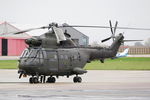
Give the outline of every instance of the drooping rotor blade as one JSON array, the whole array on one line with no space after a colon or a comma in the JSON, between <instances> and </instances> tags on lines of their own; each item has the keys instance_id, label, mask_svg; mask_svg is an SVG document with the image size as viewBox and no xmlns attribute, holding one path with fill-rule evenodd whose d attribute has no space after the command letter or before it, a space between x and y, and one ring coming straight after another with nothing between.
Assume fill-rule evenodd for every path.
<instances>
[{"instance_id":1,"label":"drooping rotor blade","mask_svg":"<svg viewBox=\"0 0 150 100\"><path fill-rule=\"evenodd\" d=\"M63 25L61 26L56 26L59 27L81 27L94 28L105 28L103 29L112 28L109 26L91 26L77 25ZM31 31L39 29L51 28L53 26L42 26L44 27L34 28L33 28L21 31L13 33L15 34L19 34ZM118 29L122 29L135 30L146 30L150 31L150 28L138 28L124 27L117 27L117 30ZM114 33L116 31L115 27L111 27L114 28ZM117 24L115 25L117 26Z\"/></svg>"},{"instance_id":2,"label":"drooping rotor blade","mask_svg":"<svg viewBox=\"0 0 150 100\"><path fill-rule=\"evenodd\" d=\"M117 27L117 29L122 29L135 30L150 30L150 28L137 28L125 27Z\"/></svg>"},{"instance_id":3,"label":"drooping rotor blade","mask_svg":"<svg viewBox=\"0 0 150 100\"><path fill-rule=\"evenodd\" d=\"M142 40L123 40L124 42L128 42L139 41L144 41Z\"/></svg>"},{"instance_id":4,"label":"drooping rotor blade","mask_svg":"<svg viewBox=\"0 0 150 100\"><path fill-rule=\"evenodd\" d=\"M107 38L101 41L102 42L104 42L112 38L113 37L108 37L110 38Z\"/></svg>"},{"instance_id":5,"label":"drooping rotor blade","mask_svg":"<svg viewBox=\"0 0 150 100\"><path fill-rule=\"evenodd\" d=\"M19 34L31 31L39 29L42 29L49 28L49 26L42 26L44 27L34 28L33 28L21 31L17 32L13 33L15 34Z\"/></svg>"},{"instance_id":6,"label":"drooping rotor blade","mask_svg":"<svg viewBox=\"0 0 150 100\"><path fill-rule=\"evenodd\" d=\"M112 28L108 26L91 26L77 25L67 25L69 26L64 25L62 26L57 26L60 27L81 27L94 28L105 28L103 29ZM146 30L150 31L150 28L141 28L127 27L117 27L117 29L122 29L135 30ZM115 27L111 27L113 28L115 28Z\"/></svg>"},{"instance_id":7,"label":"drooping rotor blade","mask_svg":"<svg viewBox=\"0 0 150 100\"><path fill-rule=\"evenodd\" d=\"M60 27L81 27L94 28L111 28L108 26L90 26L78 25L63 25L61 26L57 26Z\"/></svg>"},{"instance_id":8,"label":"drooping rotor blade","mask_svg":"<svg viewBox=\"0 0 150 100\"><path fill-rule=\"evenodd\" d=\"M54 26L51 28L53 29L56 36L57 42L59 45L60 41L65 41L66 39L65 35L62 29L60 28L58 28Z\"/></svg>"}]
</instances>

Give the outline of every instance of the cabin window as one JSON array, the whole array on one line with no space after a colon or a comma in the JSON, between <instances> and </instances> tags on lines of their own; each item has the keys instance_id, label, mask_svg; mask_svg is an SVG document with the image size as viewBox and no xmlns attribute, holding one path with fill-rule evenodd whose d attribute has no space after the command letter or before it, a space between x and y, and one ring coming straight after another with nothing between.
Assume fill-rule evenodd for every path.
<instances>
[{"instance_id":1,"label":"cabin window","mask_svg":"<svg viewBox=\"0 0 150 100\"><path fill-rule=\"evenodd\" d=\"M54 55L54 59L58 60L57 59L57 55Z\"/></svg>"},{"instance_id":2,"label":"cabin window","mask_svg":"<svg viewBox=\"0 0 150 100\"><path fill-rule=\"evenodd\" d=\"M41 54L42 52L42 57L45 58L47 58L47 54L45 50L42 50Z\"/></svg>"},{"instance_id":3,"label":"cabin window","mask_svg":"<svg viewBox=\"0 0 150 100\"><path fill-rule=\"evenodd\" d=\"M74 55L74 59L76 60L78 58L77 55Z\"/></svg>"},{"instance_id":4,"label":"cabin window","mask_svg":"<svg viewBox=\"0 0 150 100\"><path fill-rule=\"evenodd\" d=\"M49 57L49 61L56 61L57 59L57 55L52 55Z\"/></svg>"},{"instance_id":5,"label":"cabin window","mask_svg":"<svg viewBox=\"0 0 150 100\"><path fill-rule=\"evenodd\" d=\"M63 55L60 55L60 59L64 59Z\"/></svg>"},{"instance_id":6,"label":"cabin window","mask_svg":"<svg viewBox=\"0 0 150 100\"><path fill-rule=\"evenodd\" d=\"M36 57L41 59L42 57L43 59L43 52L40 50L38 50L36 55L38 55Z\"/></svg>"},{"instance_id":7,"label":"cabin window","mask_svg":"<svg viewBox=\"0 0 150 100\"><path fill-rule=\"evenodd\" d=\"M66 55L64 55L64 59L66 59L67 61L68 57L67 55Z\"/></svg>"}]
</instances>

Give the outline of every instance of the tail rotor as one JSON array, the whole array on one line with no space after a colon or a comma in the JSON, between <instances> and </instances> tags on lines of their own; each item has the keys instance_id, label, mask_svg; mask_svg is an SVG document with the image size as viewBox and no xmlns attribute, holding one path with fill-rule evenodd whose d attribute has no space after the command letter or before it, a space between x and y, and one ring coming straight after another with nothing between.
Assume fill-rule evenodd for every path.
<instances>
[{"instance_id":1,"label":"tail rotor","mask_svg":"<svg viewBox=\"0 0 150 100\"><path fill-rule=\"evenodd\" d=\"M104 42L110 40L112 37L113 42L115 39L115 35L118 23L118 21L116 21L115 26L116 27L112 27L112 23L110 19L109 21L110 27L112 35L109 37L101 41L102 42Z\"/></svg>"}]
</instances>

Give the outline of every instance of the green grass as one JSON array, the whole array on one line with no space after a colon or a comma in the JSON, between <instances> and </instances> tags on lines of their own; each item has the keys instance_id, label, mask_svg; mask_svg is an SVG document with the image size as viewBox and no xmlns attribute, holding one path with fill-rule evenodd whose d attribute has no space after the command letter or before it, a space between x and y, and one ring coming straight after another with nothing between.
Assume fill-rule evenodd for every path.
<instances>
[{"instance_id":1,"label":"green grass","mask_svg":"<svg viewBox=\"0 0 150 100\"><path fill-rule=\"evenodd\" d=\"M18 61L16 60L0 60L0 69L16 69L17 67Z\"/></svg>"},{"instance_id":2,"label":"green grass","mask_svg":"<svg viewBox=\"0 0 150 100\"><path fill-rule=\"evenodd\" d=\"M135 57L137 58L133 57L124 57L126 58L113 59L115 60L107 59L106 58L105 63L101 63L100 61L94 61L90 63L86 64L86 65L85 69L90 70L150 70L150 58L148 57L149 58L143 57Z\"/></svg>"},{"instance_id":3,"label":"green grass","mask_svg":"<svg viewBox=\"0 0 150 100\"><path fill-rule=\"evenodd\" d=\"M126 58L121 58L112 60L110 59L106 59L104 64L99 61L93 61L90 63L86 64L85 69L88 70L150 70L150 57L146 58L147 57L124 57ZM18 61L16 60L0 60L0 69L16 69L17 67L17 65Z\"/></svg>"}]
</instances>

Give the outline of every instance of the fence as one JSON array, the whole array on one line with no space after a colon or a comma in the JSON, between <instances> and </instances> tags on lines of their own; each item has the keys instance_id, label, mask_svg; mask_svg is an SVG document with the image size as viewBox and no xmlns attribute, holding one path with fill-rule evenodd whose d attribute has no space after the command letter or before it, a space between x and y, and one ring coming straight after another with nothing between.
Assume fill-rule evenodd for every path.
<instances>
[{"instance_id":1,"label":"fence","mask_svg":"<svg viewBox=\"0 0 150 100\"><path fill-rule=\"evenodd\" d=\"M144 46L140 47L132 46L122 46L119 48L119 52L123 52L125 48L129 48L129 54L150 54L150 47L146 47Z\"/></svg>"}]
</instances>

